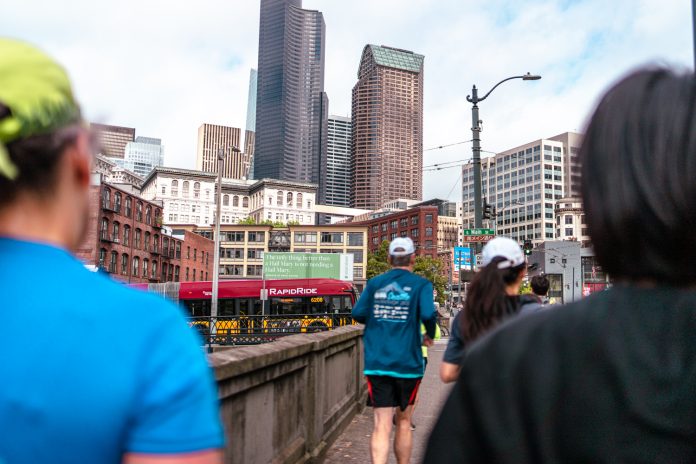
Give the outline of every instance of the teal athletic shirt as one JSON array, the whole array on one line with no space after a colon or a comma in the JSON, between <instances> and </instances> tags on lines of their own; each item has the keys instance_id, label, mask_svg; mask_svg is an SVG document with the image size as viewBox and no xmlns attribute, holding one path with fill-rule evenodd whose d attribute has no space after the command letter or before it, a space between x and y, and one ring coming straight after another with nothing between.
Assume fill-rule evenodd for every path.
<instances>
[{"instance_id":1,"label":"teal athletic shirt","mask_svg":"<svg viewBox=\"0 0 696 464\"><path fill-rule=\"evenodd\" d=\"M420 328L421 322L425 325L427 334L434 339L436 316L433 300L433 287L429 281L406 270L400 269L393 269L369 280L360 298L352 311L352 317L357 321L365 324L363 339L364 345L365 375L378 375L405 378L419 378L423 376L424 368L421 345L422 339Z\"/></svg>"},{"instance_id":2,"label":"teal athletic shirt","mask_svg":"<svg viewBox=\"0 0 696 464\"><path fill-rule=\"evenodd\" d=\"M195 334L187 325L180 309L157 296L134 290L88 270L67 252L53 246L0 237L0 432L0 464L47 463L120 463L123 454L129 452L162 454L191 452L222 447L224 443L214 381Z\"/></svg>"}]
</instances>

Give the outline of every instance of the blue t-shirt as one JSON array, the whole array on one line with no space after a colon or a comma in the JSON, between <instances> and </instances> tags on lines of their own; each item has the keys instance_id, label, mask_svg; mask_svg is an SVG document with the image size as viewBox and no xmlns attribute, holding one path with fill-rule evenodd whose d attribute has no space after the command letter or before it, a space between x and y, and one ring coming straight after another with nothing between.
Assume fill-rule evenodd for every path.
<instances>
[{"instance_id":1,"label":"blue t-shirt","mask_svg":"<svg viewBox=\"0 0 696 464\"><path fill-rule=\"evenodd\" d=\"M434 337L436 316L433 300L433 287L429 281L406 270L393 269L370 280L352 311L352 315L355 320L364 324L364 375L379 375L404 378L418 378L423 376L424 366L421 347L422 339L420 327L422 321Z\"/></svg>"},{"instance_id":2,"label":"blue t-shirt","mask_svg":"<svg viewBox=\"0 0 696 464\"><path fill-rule=\"evenodd\" d=\"M214 381L194 332L187 326L181 310L157 296L130 289L103 276L89 271L66 251L49 245L0 238L0 431L0 463L120 463L124 452L166 454L218 448L224 445Z\"/></svg>"}]
</instances>

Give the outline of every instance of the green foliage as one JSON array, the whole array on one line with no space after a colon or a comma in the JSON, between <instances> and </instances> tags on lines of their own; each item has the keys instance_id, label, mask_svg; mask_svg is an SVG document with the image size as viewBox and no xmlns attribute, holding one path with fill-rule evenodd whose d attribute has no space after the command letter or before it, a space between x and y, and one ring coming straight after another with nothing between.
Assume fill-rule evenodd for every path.
<instances>
[{"instance_id":1,"label":"green foliage","mask_svg":"<svg viewBox=\"0 0 696 464\"><path fill-rule=\"evenodd\" d=\"M531 285L530 281L526 281L521 284L519 291L520 296L521 295L530 294L532 293Z\"/></svg>"},{"instance_id":2,"label":"green foliage","mask_svg":"<svg viewBox=\"0 0 696 464\"><path fill-rule=\"evenodd\" d=\"M445 293L447 280L442 274L442 261L426 256L420 256L415 259L413 272L425 278L431 282L437 293L436 301L443 305L445 301ZM391 267L388 261L388 253L389 241L383 241L376 253L368 253L367 272L367 278L369 279L388 271Z\"/></svg>"},{"instance_id":3,"label":"green foliage","mask_svg":"<svg viewBox=\"0 0 696 464\"><path fill-rule=\"evenodd\" d=\"M370 279L389 270L391 267L388 262L388 253L389 241L383 241L380 246L380 247L376 253L368 252L367 271L367 278Z\"/></svg>"},{"instance_id":4,"label":"green foliage","mask_svg":"<svg viewBox=\"0 0 696 464\"><path fill-rule=\"evenodd\" d=\"M445 303L447 279L442 274L443 270L442 267L443 265L441 261L428 256L418 256L415 261L413 272L427 279L433 284L433 288L437 291L437 296L434 300L442 305Z\"/></svg>"},{"instance_id":5,"label":"green foliage","mask_svg":"<svg viewBox=\"0 0 696 464\"><path fill-rule=\"evenodd\" d=\"M246 218L239 220L238 224L243 225L254 225L256 224L256 220L252 217L250 216L246 217Z\"/></svg>"},{"instance_id":6,"label":"green foliage","mask_svg":"<svg viewBox=\"0 0 696 464\"><path fill-rule=\"evenodd\" d=\"M264 220L258 223L253 217L248 217L239 221L238 224L243 225L262 225L271 226L275 228L282 228L286 227L285 223L278 221L273 221L269 219ZM292 221L287 224L288 225L296 225L296 223Z\"/></svg>"}]
</instances>

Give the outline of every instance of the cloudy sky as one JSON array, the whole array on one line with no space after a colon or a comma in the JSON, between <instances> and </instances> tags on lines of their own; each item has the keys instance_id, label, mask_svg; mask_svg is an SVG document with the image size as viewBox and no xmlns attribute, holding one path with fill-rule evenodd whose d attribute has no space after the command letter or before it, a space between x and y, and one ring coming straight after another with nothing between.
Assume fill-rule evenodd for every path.
<instances>
[{"instance_id":1,"label":"cloudy sky","mask_svg":"<svg viewBox=\"0 0 696 464\"><path fill-rule=\"evenodd\" d=\"M483 93L504 77L531 72L544 76L535 82L511 81L498 88L479 108L483 122L482 149L498 152L535 139L583 128L584 122L602 90L628 71L643 64L669 64L684 68L693 67L690 2L686 0L411 0L304 0L304 7L323 11L327 28L325 88L329 96L331 114L350 115L350 90L355 83L358 63L364 44L375 43L412 50L425 55L425 82L424 145L426 149L471 139L471 116L466 97L475 83ZM0 19L0 34L34 42L59 59L68 69L87 117L92 121L135 127L138 135L163 138L166 165L193 169L198 125L207 122L245 128L249 70L257 65L259 0L198 0L194 3L172 0L121 0L117 2L96 2L92 0L27 0L3 3ZM424 173L424 196L458 199L459 170L451 169ZM469 143L424 152L424 165L469 158Z\"/></svg>"}]
</instances>

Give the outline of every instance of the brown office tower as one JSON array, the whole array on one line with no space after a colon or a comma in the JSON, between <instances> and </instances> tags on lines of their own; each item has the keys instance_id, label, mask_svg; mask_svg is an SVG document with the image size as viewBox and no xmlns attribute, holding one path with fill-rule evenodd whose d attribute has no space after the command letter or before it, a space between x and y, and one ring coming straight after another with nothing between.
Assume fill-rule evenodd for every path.
<instances>
[{"instance_id":1,"label":"brown office tower","mask_svg":"<svg viewBox=\"0 0 696 464\"><path fill-rule=\"evenodd\" d=\"M127 143L135 141L135 129L133 128L110 125L91 123L90 127L96 137L100 147L100 153L104 156L123 159L125 155L125 150Z\"/></svg>"},{"instance_id":2,"label":"brown office tower","mask_svg":"<svg viewBox=\"0 0 696 464\"><path fill-rule=\"evenodd\" d=\"M210 124L204 124L199 127L198 134L198 140L196 169L201 171L218 174L218 150L223 149L225 153L224 156L222 177L232 179L241 179L247 175L249 168L249 155L245 153L235 151L233 147L241 151L245 148L241 146L241 132L239 128Z\"/></svg>"},{"instance_id":3,"label":"brown office tower","mask_svg":"<svg viewBox=\"0 0 696 464\"><path fill-rule=\"evenodd\" d=\"M422 199L423 75L424 56L409 51L383 46L367 45L364 49L358 70L358 81L352 90L351 207L372 210L381 207L385 202L396 199Z\"/></svg>"}]
</instances>

